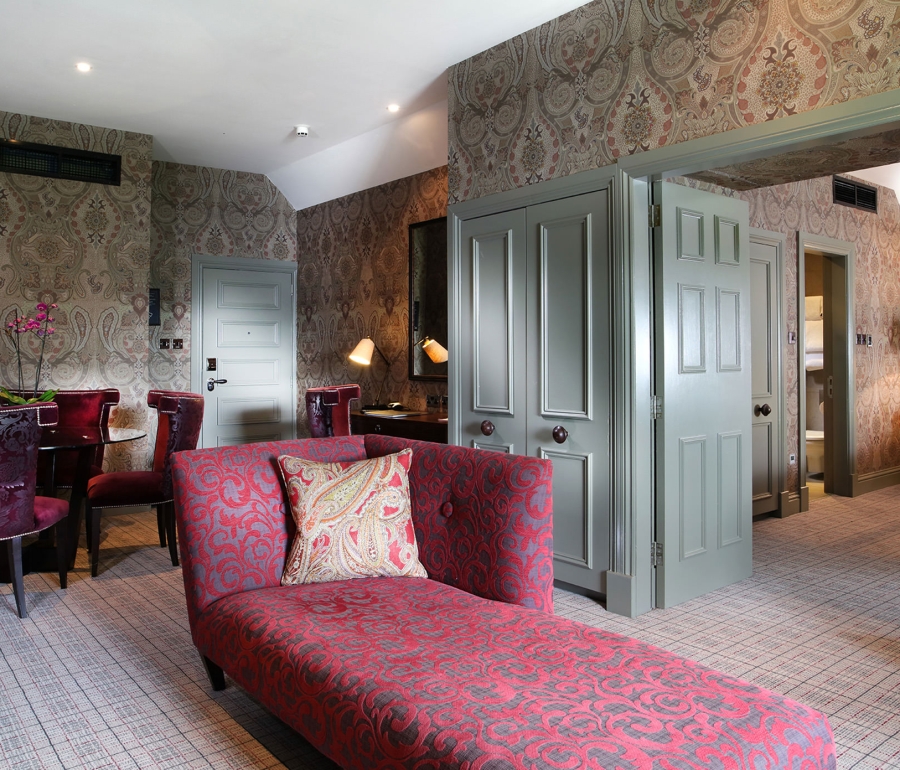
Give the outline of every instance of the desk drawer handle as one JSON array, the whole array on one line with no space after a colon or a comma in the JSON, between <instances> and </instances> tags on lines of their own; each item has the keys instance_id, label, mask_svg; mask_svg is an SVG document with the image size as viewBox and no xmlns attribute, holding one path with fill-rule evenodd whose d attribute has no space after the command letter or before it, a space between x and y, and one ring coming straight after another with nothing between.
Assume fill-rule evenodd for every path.
<instances>
[{"instance_id":1,"label":"desk drawer handle","mask_svg":"<svg viewBox=\"0 0 900 770\"><path fill-rule=\"evenodd\" d=\"M490 420L484 420L480 426L481 433L486 436L491 436L495 430L495 426L493 424Z\"/></svg>"}]
</instances>

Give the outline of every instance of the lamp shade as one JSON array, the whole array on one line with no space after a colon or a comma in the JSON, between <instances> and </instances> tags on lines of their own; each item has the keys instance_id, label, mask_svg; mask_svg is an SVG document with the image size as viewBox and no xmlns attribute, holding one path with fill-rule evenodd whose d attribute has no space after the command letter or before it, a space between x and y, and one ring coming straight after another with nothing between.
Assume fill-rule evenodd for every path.
<instances>
[{"instance_id":1,"label":"lamp shade","mask_svg":"<svg viewBox=\"0 0 900 770\"><path fill-rule=\"evenodd\" d=\"M437 364L446 362L448 359L448 350L439 343L430 338L426 337L423 346L424 351L432 362Z\"/></svg>"},{"instance_id":2,"label":"lamp shade","mask_svg":"<svg viewBox=\"0 0 900 770\"><path fill-rule=\"evenodd\" d=\"M371 364L371 360L375 349L375 345L372 339L367 337L361 340L354 349L348 356L349 360L361 365L367 366Z\"/></svg>"}]
</instances>

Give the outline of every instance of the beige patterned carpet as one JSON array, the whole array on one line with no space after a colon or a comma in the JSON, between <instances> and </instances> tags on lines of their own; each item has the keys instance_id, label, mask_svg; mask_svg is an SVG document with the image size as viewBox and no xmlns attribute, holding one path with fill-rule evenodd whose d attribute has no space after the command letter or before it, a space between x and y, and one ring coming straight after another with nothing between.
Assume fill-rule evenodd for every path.
<instances>
[{"instance_id":1,"label":"beige patterned carpet","mask_svg":"<svg viewBox=\"0 0 900 770\"><path fill-rule=\"evenodd\" d=\"M70 770L109 768L332 768L336 767L234 686L213 694L188 634L180 573L158 546L153 513L105 516L100 576L91 581L83 547L66 591L59 591L55 576L40 574L26 576L29 619L19 621L8 585L0 585L0 768L63 768ZM670 610L654 611L631 621L610 614L592 600L558 590L556 597L557 614L640 638L803 701L828 714L838 743L840 768L899 768L900 758L900 487L853 499L831 497L814 501L810 512L784 520L768 519L755 523L755 574L744 582Z\"/></svg>"}]
</instances>

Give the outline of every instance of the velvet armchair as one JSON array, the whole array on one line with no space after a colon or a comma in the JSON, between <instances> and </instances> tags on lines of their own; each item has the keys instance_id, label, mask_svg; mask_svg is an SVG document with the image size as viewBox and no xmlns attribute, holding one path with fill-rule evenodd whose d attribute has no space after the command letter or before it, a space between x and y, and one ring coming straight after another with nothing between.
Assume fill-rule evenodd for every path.
<instances>
[{"instance_id":1,"label":"velvet armchair","mask_svg":"<svg viewBox=\"0 0 900 770\"><path fill-rule=\"evenodd\" d=\"M106 508L143 506L147 505L156 507L160 546L168 544L173 567L179 564L178 558L172 495L171 458L175 452L196 448L201 430L205 399L199 394L183 392L151 390L148 395L148 406L157 410L158 419L152 471L125 471L106 473L89 480L87 491L87 526L92 578L98 575L101 511Z\"/></svg>"},{"instance_id":2,"label":"velvet armchair","mask_svg":"<svg viewBox=\"0 0 900 770\"><path fill-rule=\"evenodd\" d=\"M68 549L67 526L56 526L67 517L69 507L67 501L36 495L36 485L39 445L43 427L57 425L58 409L54 402L40 404L7 406L0 407L0 541L5 541L14 596L20 618L27 618L24 589L22 555L22 537L52 527L56 529L57 558L60 587L67 588Z\"/></svg>"}]
</instances>

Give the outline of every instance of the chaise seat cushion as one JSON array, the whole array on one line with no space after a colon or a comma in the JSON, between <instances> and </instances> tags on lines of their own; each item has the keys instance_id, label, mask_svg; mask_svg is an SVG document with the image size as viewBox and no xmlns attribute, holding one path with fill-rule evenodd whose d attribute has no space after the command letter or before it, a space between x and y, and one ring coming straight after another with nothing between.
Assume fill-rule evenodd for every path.
<instances>
[{"instance_id":1,"label":"chaise seat cushion","mask_svg":"<svg viewBox=\"0 0 900 770\"><path fill-rule=\"evenodd\" d=\"M298 586L262 588L229 595L207 606L196 619L194 638L202 654L227 669L236 682L343 767L364 770L381 767L453 768L462 767L569 768L653 767L688 768L834 766L832 734L824 715L799 703L641 642L519 606L487 600L438 582L395 578L366 578Z\"/></svg>"}]
</instances>

